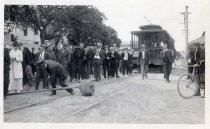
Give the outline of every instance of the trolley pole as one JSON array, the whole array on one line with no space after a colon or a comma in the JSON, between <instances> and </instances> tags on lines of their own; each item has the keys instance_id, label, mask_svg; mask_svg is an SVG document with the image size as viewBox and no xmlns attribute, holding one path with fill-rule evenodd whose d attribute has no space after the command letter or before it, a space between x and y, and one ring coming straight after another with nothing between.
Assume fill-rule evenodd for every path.
<instances>
[{"instance_id":1,"label":"trolley pole","mask_svg":"<svg viewBox=\"0 0 210 129\"><path fill-rule=\"evenodd\" d=\"M185 53L186 51L185 55L185 59L187 59L187 55L188 41L188 36L189 32L188 25L189 21L188 23L188 14L192 14L189 12L188 11L188 6L185 6L185 12L180 13L184 15L184 26L185 30L184 28L185 34Z\"/></svg>"}]
</instances>

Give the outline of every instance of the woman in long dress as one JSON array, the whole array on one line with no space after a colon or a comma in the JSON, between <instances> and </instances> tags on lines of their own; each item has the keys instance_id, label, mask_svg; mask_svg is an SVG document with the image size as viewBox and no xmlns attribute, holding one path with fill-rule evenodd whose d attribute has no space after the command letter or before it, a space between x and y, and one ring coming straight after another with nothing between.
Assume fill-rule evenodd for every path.
<instances>
[{"instance_id":1,"label":"woman in long dress","mask_svg":"<svg viewBox=\"0 0 210 129\"><path fill-rule=\"evenodd\" d=\"M23 90L22 80L23 78L23 72L22 65L23 57L21 49L19 43L15 42L14 44L13 42L13 49L11 50L9 56L10 54L11 63L10 68L11 66L10 73L10 83L9 90L13 92L19 92Z\"/></svg>"}]
</instances>

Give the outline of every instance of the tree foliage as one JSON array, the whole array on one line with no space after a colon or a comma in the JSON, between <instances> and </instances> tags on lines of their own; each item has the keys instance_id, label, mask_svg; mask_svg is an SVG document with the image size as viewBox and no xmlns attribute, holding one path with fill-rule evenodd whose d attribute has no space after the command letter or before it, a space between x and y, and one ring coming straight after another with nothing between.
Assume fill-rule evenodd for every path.
<instances>
[{"instance_id":1,"label":"tree foliage","mask_svg":"<svg viewBox=\"0 0 210 129\"><path fill-rule=\"evenodd\" d=\"M23 29L27 27L35 30L39 30L41 42L47 39L53 39L57 38L59 42L63 35L67 35L68 40L71 44L76 45L83 43L86 45L93 45L100 40L104 45L111 45L114 43L116 43L118 47L121 43L121 40L117 36L117 32L112 28L103 24L106 19L105 15L96 8L90 5L86 6L82 5L67 6L37 5L38 6L28 5L6 5L4 11L5 9L5 26L11 26L11 23Z\"/></svg>"}]
</instances>

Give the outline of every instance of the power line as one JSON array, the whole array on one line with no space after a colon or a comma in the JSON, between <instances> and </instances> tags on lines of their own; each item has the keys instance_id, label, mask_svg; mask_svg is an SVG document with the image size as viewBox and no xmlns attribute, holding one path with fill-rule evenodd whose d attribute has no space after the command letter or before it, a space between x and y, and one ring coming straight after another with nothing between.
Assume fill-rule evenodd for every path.
<instances>
[{"instance_id":1,"label":"power line","mask_svg":"<svg viewBox=\"0 0 210 129\"><path fill-rule=\"evenodd\" d=\"M144 18L145 20L151 24L152 24L150 20L148 20L145 16Z\"/></svg>"}]
</instances>

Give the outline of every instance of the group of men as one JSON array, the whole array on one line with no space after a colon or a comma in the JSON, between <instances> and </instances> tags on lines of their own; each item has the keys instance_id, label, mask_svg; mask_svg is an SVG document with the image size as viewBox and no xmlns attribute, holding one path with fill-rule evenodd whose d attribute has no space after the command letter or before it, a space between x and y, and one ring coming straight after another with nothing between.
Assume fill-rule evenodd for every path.
<instances>
[{"instance_id":1,"label":"group of men","mask_svg":"<svg viewBox=\"0 0 210 129\"><path fill-rule=\"evenodd\" d=\"M170 82L169 77L172 69L173 57L173 53L169 48L168 50L168 46L167 44L163 44L162 49L163 47L163 49L160 54L161 56L163 66L164 78L165 78L167 83L169 83ZM141 45L141 50L139 51L138 58L138 65L140 65L142 77L142 79L143 81L145 77L148 78L147 74L148 70L149 63L151 58L150 55L149 51L146 49L146 45L144 44Z\"/></svg>"},{"instance_id":2,"label":"group of men","mask_svg":"<svg viewBox=\"0 0 210 129\"><path fill-rule=\"evenodd\" d=\"M36 80L35 85L35 90L39 90L39 86L41 79L43 82L43 88L49 89L49 81L53 88L56 88L57 79L62 87L67 87L65 81L69 75L71 81L80 82L81 79L89 79L92 75L96 81L101 80L101 74L105 78L112 78L114 77L119 78L119 73L120 71L124 77L125 74L132 75L132 66L133 52L127 48L120 51L116 46L110 47L106 46L102 47L102 43L98 42L95 46L84 46L85 44L81 43L77 46L73 46L66 42L62 42L62 47L59 49L54 46L49 40L45 40L43 45L42 43L39 48L39 52L35 53L33 48L31 53L27 49L23 53L23 72L27 75L25 80L23 75L23 81L31 83L31 78L28 78L28 71L35 75ZM170 82L169 77L170 73L172 69L173 56L171 50L168 49L167 44L165 44L161 53L163 63L164 77L166 80L166 82ZM141 67L142 79L147 78L148 67L150 59L150 55L148 50L146 49L146 45L142 44L139 52L138 59L138 63ZM73 94L73 89L66 90ZM53 91L52 94L55 95L57 91Z\"/></svg>"},{"instance_id":3,"label":"group of men","mask_svg":"<svg viewBox=\"0 0 210 129\"><path fill-rule=\"evenodd\" d=\"M132 70L131 65L132 55L130 51L126 48L121 54L118 48L114 46L115 47L110 47L106 46L102 49L102 43L98 42L96 46L86 46L85 48L83 43L81 43L75 47L70 45L67 43L62 43L62 48L59 49L54 47L50 41L46 40L39 48L39 52L35 55L36 69L36 82L35 89L38 90L40 81L43 80L43 88L49 88L49 82L48 77L50 73L50 83L54 89L55 88L56 78L59 78L59 82L61 86L66 87L66 84L64 84L64 80L69 76L71 81L80 82L81 79L89 79L92 75L96 81L101 80L101 74L105 78L112 78L114 77L119 78L119 74L118 71L122 71L123 75L125 75L125 71L127 71L127 74L131 74ZM56 94L55 90L52 94Z\"/></svg>"}]
</instances>

